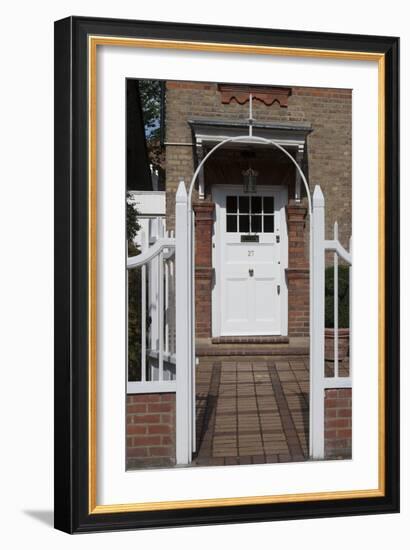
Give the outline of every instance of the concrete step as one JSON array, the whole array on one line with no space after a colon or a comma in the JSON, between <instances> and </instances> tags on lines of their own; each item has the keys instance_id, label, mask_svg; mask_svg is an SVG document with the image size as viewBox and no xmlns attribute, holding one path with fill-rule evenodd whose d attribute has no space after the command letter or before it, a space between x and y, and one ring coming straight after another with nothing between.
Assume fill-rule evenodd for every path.
<instances>
[{"instance_id":1,"label":"concrete step","mask_svg":"<svg viewBox=\"0 0 410 550\"><path fill-rule=\"evenodd\" d=\"M259 340L256 342L229 342L231 341L214 343L212 338L207 339L197 339L196 344L196 356L201 357L210 357L243 356L290 357L309 357L309 338L287 338L287 343L283 340L270 341L266 342Z\"/></svg>"},{"instance_id":2,"label":"concrete step","mask_svg":"<svg viewBox=\"0 0 410 550\"><path fill-rule=\"evenodd\" d=\"M214 337L210 340L212 344L289 344L289 337L281 336L221 336L219 337Z\"/></svg>"}]
</instances>

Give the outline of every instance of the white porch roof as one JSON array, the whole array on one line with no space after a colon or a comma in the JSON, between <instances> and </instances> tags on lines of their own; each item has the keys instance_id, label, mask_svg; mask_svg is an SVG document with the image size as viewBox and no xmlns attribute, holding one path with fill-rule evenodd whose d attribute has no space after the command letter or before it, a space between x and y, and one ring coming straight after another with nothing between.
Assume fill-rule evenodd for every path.
<instances>
[{"instance_id":1,"label":"white porch roof","mask_svg":"<svg viewBox=\"0 0 410 550\"><path fill-rule=\"evenodd\" d=\"M253 121L252 126L253 135L259 137L276 141L280 145L287 148L303 150L305 145L307 136L312 130L311 124L307 122L260 122ZM249 125L248 121L209 120L206 119L188 120L193 136L193 140L196 145L214 145L229 138L242 135L248 135L249 131ZM231 147L240 147L248 143L245 139L239 143L234 142L228 145ZM249 144L256 145L250 139ZM259 146L267 146L263 144Z\"/></svg>"}]
</instances>

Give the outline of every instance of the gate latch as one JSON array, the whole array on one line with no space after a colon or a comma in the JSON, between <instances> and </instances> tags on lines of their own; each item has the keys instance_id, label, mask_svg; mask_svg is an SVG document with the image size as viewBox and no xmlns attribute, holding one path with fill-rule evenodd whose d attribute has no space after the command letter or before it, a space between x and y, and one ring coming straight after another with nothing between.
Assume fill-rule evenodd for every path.
<instances>
[{"instance_id":1,"label":"gate latch","mask_svg":"<svg viewBox=\"0 0 410 550\"><path fill-rule=\"evenodd\" d=\"M280 235L276 235L276 243L280 243Z\"/></svg>"},{"instance_id":2,"label":"gate latch","mask_svg":"<svg viewBox=\"0 0 410 550\"><path fill-rule=\"evenodd\" d=\"M277 285L277 294L280 295L280 285Z\"/></svg>"},{"instance_id":3,"label":"gate latch","mask_svg":"<svg viewBox=\"0 0 410 550\"><path fill-rule=\"evenodd\" d=\"M253 277L254 273L254 270L253 269L249 269L249 276L252 277Z\"/></svg>"}]
</instances>

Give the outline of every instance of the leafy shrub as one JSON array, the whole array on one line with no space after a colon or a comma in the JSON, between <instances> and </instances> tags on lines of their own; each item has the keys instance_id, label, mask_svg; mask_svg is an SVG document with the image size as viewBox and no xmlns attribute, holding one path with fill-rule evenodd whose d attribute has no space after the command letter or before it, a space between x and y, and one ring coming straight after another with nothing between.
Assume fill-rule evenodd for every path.
<instances>
[{"instance_id":1,"label":"leafy shrub","mask_svg":"<svg viewBox=\"0 0 410 550\"><path fill-rule=\"evenodd\" d=\"M140 380L141 374L141 268L135 268L128 271L128 379L131 381ZM127 192L126 200L127 232L128 258L140 254L140 251L133 241L137 234L140 228L138 212L132 200L131 194Z\"/></svg>"},{"instance_id":2,"label":"leafy shrub","mask_svg":"<svg viewBox=\"0 0 410 550\"><path fill-rule=\"evenodd\" d=\"M338 276L338 291L339 305L338 309L339 323L339 328L349 328L349 266L339 265ZM333 266L325 268L325 328L334 328L334 270Z\"/></svg>"},{"instance_id":3,"label":"leafy shrub","mask_svg":"<svg viewBox=\"0 0 410 550\"><path fill-rule=\"evenodd\" d=\"M128 271L128 379L131 381L137 381L141 379L141 268L135 268ZM139 250L130 240L128 243L128 254L130 257L140 254Z\"/></svg>"}]
</instances>

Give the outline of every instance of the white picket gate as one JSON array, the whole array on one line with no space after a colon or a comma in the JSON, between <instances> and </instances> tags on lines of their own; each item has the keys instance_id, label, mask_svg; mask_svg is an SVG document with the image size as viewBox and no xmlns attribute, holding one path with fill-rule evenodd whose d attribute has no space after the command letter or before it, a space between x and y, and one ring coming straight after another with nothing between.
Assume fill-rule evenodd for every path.
<instances>
[{"instance_id":1,"label":"white picket gate","mask_svg":"<svg viewBox=\"0 0 410 550\"><path fill-rule=\"evenodd\" d=\"M175 236L166 233L163 219L150 220L149 229L142 237L141 254L128 259L127 269L141 268L141 380L128 382L128 393L176 393L176 462L181 465L190 463L195 449L195 368L194 225L194 215L190 207L185 184L181 180L176 195L175 218ZM311 305L310 386L310 457L316 459L324 459L325 403L325 390L352 387L351 368L347 376L340 376L338 350L338 263L340 258L351 266L351 253L345 250L338 239L338 229L335 223L333 240L325 240L325 201L320 187L316 186L313 194L310 230L310 301ZM327 375L325 368L325 251L334 251L334 371L332 376ZM147 329L147 318L150 322Z\"/></svg>"},{"instance_id":2,"label":"white picket gate","mask_svg":"<svg viewBox=\"0 0 410 550\"><path fill-rule=\"evenodd\" d=\"M176 462L181 465L190 463L195 449L194 413L195 409L194 396L194 337L191 319L193 298L191 268L192 258L191 217L188 211L187 194L183 180L179 186L176 197L175 220L175 237L166 231L163 217L150 219L145 229L140 232L140 241L141 254L127 259L127 270L141 269L141 322L141 374L139 380L127 382L127 393L132 394L176 392Z\"/></svg>"},{"instance_id":3,"label":"white picket gate","mask_svg":"<svg viewBox=\"0 0 410 550\"><path fill-rule=\"evenodd\" d=\"M310 457L316 459L324 459L325 413L325 391L329 389L352 388L352 376L350 364L348 376L340 376L339 365L338 331L339 327L338 312L338 279L339 257L349 265L349 283L350 315L349 326L351 335L351 301L352 293L351 278L352 264L350 239L350 251L346 250L338 240L338 226L335 222L333 240L325 240L325 201L320 186L316 186L313 195L311 219L311 292L310 298L311 308L310 380ZM333 376L327 376L325 367L325 251L334 251L334 365Z\"/></svg>"}]
</instances>

